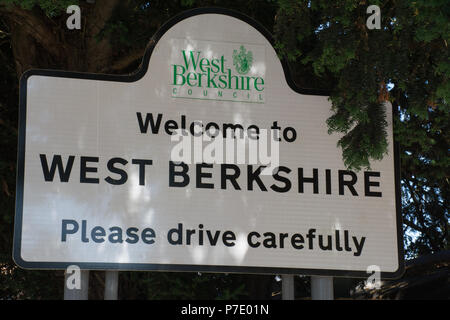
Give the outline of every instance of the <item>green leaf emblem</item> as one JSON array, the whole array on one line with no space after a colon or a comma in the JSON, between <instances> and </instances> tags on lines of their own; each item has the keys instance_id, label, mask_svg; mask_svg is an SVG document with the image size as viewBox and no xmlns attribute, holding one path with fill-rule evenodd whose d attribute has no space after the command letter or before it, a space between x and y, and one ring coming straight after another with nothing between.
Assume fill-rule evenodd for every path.
<instances>
[{"instance_id":1,"label":"green leaf emblem","mask_svg":"<svg viewBox=\"0 0 450 320\"><path fill-rule=\"evenodd\" d=\"M236 71L240 74L247 74L250 69L252 65L253 59L253 55L251 51L246 51L245 47L242 44L240 47L240 51L234 50L233 53L233 64L235 67Z\"/></svg>"}]
</instances>

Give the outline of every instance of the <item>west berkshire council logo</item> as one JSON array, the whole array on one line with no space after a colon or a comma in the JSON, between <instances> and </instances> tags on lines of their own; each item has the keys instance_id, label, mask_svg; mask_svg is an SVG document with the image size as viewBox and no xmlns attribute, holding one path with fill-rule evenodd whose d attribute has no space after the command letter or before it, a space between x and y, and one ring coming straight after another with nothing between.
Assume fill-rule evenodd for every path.
<instances>
[{"instance_id":1,"label":"west berkshire council logo","mask_svg":"<svg viewBox=\"0 0 450 320\"><path fill-rule=\"evenodd\" d=\"M241 44L240 49L239 53L236 49L233 52L233 64L235 67L236 71L240 74L247 74L250 69L252 65L253 59L253 55L251 51L246 52L246 48L242 45Z\"/></svg>"},{"instance_id":2,"label":"west berkshire council logo","mask_svg":"<svg viewBox=\"0 0 450 320\"><path fill-rule=\"evenodd\" d=\"M170 72L170 81L172 98L177 98L201 100L213 100L233 102L264 103L265 87L265 69L258 70L259 64L252 65L254 61L261 61L264 57L264 47L253 45L249 48L244 44L218 44L216 48L211 48L212 43L205 41L197 41L193 48L187 46L182 38L175 46L180 55L171 65ZM260 60L254 60L256 56Z\"/></svg>"}]
</instances>

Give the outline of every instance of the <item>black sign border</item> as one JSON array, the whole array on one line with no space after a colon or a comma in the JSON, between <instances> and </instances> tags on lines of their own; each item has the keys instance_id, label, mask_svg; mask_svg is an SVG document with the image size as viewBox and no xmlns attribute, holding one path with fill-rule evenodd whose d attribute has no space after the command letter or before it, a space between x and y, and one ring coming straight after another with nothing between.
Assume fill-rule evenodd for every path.
<instances>
[{"instance_id":1,"label":"black sign border","mask_svg":"<svg viewBox=\"0 0 450 320\"><path fill-rule=\"evenodd\" d=\"M343 277L368 278L369 274L365 271L322 269L283 268L213 265L155 264L125 263L65 262L31 262L23 260L21 256L22 222L23 205L26 120L27 82L31 76L36 75L81 79L123 82L135 82L142 78L147 72L151 55L157 43L168 30L182 20L195 16L205 14L219 14L234 17L248 24L260 32L273 46L275 42L271 34L257 22L246 15L236 11L223 8L209 7L194 9L182 12L169 20L156 32L147 46L140 66L136 72L129 75L116 75L98 74L53 70L34 69L26 71L20 79L19 122L19 131L17 165L16 200L16 209L14 227L13 259L18 266L25 269L65 269L71 265L76 265L84 270L158 271L216 272L233 273L278 274L294 274ZM403 236L401 209L400 168L398 143L394 142L394 159L395 181L397 236L398 258L398 269L393 272L381 272L381 279L395 279L401 277L404 272L404 259ZM287 83L292 90L300 94L311 95L329 96L328 92L321 90L297 87L292 78L286 59L282 58L281 62ZM392 116L396 114L395 109Z\"/></svg>"}]
</instances>

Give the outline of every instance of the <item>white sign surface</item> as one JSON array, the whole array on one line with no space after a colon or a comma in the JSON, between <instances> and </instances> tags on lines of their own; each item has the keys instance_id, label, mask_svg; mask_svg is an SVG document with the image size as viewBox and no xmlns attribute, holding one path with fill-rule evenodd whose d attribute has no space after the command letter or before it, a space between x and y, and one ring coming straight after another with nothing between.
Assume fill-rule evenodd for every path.
<instances>
[{"instance_id":1,"label":"white sign surface","mask_svg":"<svg viewBox=\"0 0 450 320\"><path fill-rule=\"evenodd\" d=\"M324 274L335 275L365 276L368 266L378 265L385 277L397 276L402 269L401 246L393 146L391 106L387 105L389 151L382 161L374 162L370 171L352 172L345 168L337 142L340 136L327 134L326 120L331 114L331 105L326 96L302 94L289 86L281 63L268 39L255 25L236 14L210 11L202 14L197 12L167 24L158 34L156 43L147 53L140 71L134 75L125 77L36 70L25 74L21 83L21 101L18 184L14 258L18 265L27 268L63 268L71 263L93 269L185 270L236 272ZM241 126L250 137L245 149L248 154L249 140L262 141L264 131L277 134L279 157L270 163L278 170L263 173L260 164L249 161L212 161L205 150L213 139L207 140L207 129L240 131ZM185 129L202 138L203 146L191 145L192 156L199 150L203 158L185 162L175 161L173 151L182 145L174 139L176 129Z\"/></svg>"}]
</instances>

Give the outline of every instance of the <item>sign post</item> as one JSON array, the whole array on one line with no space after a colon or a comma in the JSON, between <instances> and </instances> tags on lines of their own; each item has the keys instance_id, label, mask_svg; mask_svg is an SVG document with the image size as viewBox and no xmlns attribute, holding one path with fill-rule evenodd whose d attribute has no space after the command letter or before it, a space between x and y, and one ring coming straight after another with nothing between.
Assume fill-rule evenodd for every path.
<instances>
[{"instance_id":1,"label":"sign post","mask_svg":"<svg viewBox=\"0 0 450 320\"><path fill-rule=\"evenodd\" d=\"M79 286L79 288L69 288L68 285L68 279L69 275L65 272L64 287L64 300L88 300L89 277L89 270L80 270L79 281L80 281Z\"/></svg>"},{"instance_id":2,"label":"sign post","mask_svg":"<svg viewBox=\"0 0 450 320\"><path fill-rule=\"evenodd\" d=\"M337 143L341 136L328 134L326 121L331 114L331 102L322 93L296 87L290 76L286 63L278 58L270 35L256 22L237 12L220 9L196 9L182 14L167 22L155 35L137 72L126 76L88 74L62 71L30 70L23 75L20 85L20 116L14 258L19 267L34 269L62 269L73 263L84 269L111 270L157 270L255 273L366 277L367 265L379 265L382 278L398 277L403 271L403 263L398 174L392 130L392 106L386 103L388 152L383 160L374 162L370 170L357 172L346 169Z\"/></svg>"},{"instance_id":3,"label":"sign post","mask_svg":"<svg viewBox=\"0 0 450 320\"><path fill-rule=\"evenodd\" d=\"M104 296L104 300L117 300L118 298L118 288L119 272L117 271L108 271L108 269L105 273L105 285Z\"/></svg>"},{"instance_id":4,"label":"sign post","mask_svg":"<svg viewBox=\"0 0 450 320\"><path fill-rule=\"evenodd\" d=\"M334 296L333 277L325 276L311 276L311 296L312 300L333 300Z\"/></svg>"},{"instance_id":5,"label":"sign post","mask_svg":"<svg viewBox=\"0 0 450 320\"><path fill-rule=\"evenodd\" d=\"M282 275L282 300L293 300L295 299L294 280L294 275L288 274L286 275Z\"/></svg>"}]
</instances>

